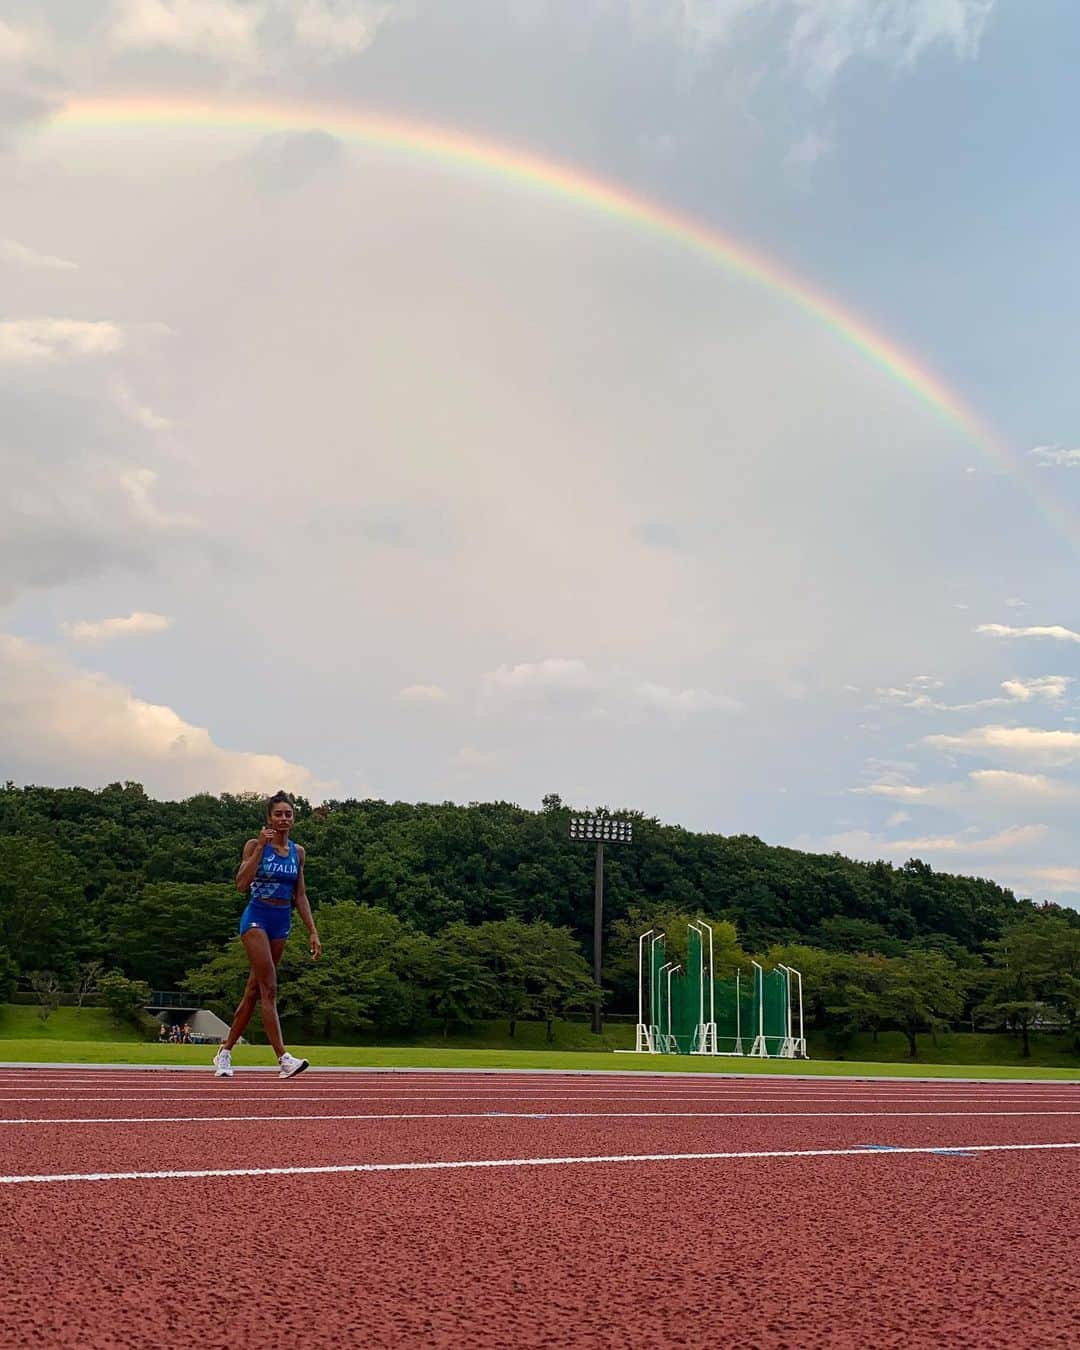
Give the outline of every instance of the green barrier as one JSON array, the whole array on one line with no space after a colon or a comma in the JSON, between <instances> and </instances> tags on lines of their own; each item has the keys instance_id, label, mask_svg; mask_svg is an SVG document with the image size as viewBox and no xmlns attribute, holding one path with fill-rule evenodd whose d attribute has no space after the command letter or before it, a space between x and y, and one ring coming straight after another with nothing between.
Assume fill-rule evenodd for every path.
<instances>
[{"instance_id":1,"label":"green barrier","mask_svg":"<svg viewBox=\"0 0 1080 1350\"><path fill-rule=\"evenodd\" d=\"M789 1041L788 1031L789 983L786 971L775 968L764 976L764 1014L763 1018L765 1045L768 1056L779 1056Z\"/></svg>"},{"instance_id":2,"label":"green barrier","mask_svg":"<svg viewBox=\"0 0 1080 1350\"><path fill-rule=\"evenodd\" d=\"M667 960L664 935L650 930L640 937L641 948L649 942L648 961L640 949L639 980L648 976L648 999L642 989L642 1012L649 1017L648 1027L638 1027L638 1049L662 1053L740 1055L768 1057L805 1055L805 1042L802 1038L802 995L800 978L797 1027L793 1024L792 977L799 974L781 966L767 973L754 961L752 973L739 972L729 979L712 978L712 931L706 921L696 920L688 926L686 969Z\"/></svg>"}]
</instances>

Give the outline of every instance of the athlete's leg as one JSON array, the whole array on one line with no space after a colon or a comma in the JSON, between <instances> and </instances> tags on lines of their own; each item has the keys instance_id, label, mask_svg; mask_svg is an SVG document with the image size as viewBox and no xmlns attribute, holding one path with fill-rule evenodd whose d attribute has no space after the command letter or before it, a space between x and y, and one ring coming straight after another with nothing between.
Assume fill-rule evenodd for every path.
<instances>
[{"instance_id":1,"label":"athlete's leg","mask_svg":"<svg viewBox=\"0 0 1080 1350\"><path fill-rule=\"evenodd\" d=\"M222 1048L230 1051L241 1037L249 1024L259 1000L259 984L253 970L249 975L242 997L235 1011L227 1037L221 1042ZM271 956L275 967L279 964L285 949L286 939L273 939L270 943Z\"/></svg>"},{"instance_id":2,"label":"athlete's leg","mask_svg":"<svg viewBox=\"0 0 1080 1350\"><path fill-rule=\"evenodd\" d=\"M228 1034L221 1043L223 1049L231 1051L246 1029L258 1003L259 991L258 983L253 970L249 975L242 998L237 1006Z\"/></svg>"},{"instance_id":3,"label":"athlete's leg","mask_svg":"<svg viewBox=\"0 0 1080 1350\"><path fill-rule=\"evenodd\" d=\"M258 928L249 928L243 934L241 939L247 951L251 969L251 976L257 984L263 1027L278 1059L285 1052L276 1006L277 982L276 964L272 951L272 944L265 931Z\"/></svg>"}]
</instances>

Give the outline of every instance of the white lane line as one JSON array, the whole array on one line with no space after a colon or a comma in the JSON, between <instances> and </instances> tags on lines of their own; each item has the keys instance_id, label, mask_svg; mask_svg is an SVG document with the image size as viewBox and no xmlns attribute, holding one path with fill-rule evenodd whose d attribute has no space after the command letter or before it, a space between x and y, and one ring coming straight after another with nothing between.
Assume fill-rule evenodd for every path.
<instances>
[{"instance_id":1,"label":"white lane line","mask_svg":"<svg viewBox=\"0 0 1080 1350\"><path fill-rule=\"evenodd\" d=\"M609 1083L586 1086L578 1083L559 1083L541 1086L532 1081L527 1083L488 1080L473 1088L456 1081L443 1080L419 1087L391 1087L355 1080L325 1079L320 1075L318 1089L329 1094L353 1095L360 1092L376 1097L401 1097L436 1095L460 1096L517 1094L523 1097L550 1097L556 1095L585 1099L612 1096L647 1098L745 1097L749 1093L766 1097L806 1099L848 1097L883 1100L901 1098L973 1100L998 1097L1004 1092L1028 1098L1051 1096L1073 1097L1080 1093L1080 1084L1049 1084L1035 1088L1005 1083L980 1092L967 1085L937 1091L920 1082L917 1086L893 1089L888 1084L860 1090L825 1084L794 1088L758 1082L718 1086L681 1084L649 1086L638 1083ZM29 1074L17 1079L0 1080L0 1094L33 1086L42 1091L64 1091L79 1088L100 1092L182 1093L191 1089L191 1082L169 1086L160 1083L148 1085L147 1075L129 1078L52 1079ZM233 1090L268 1091L268 1080L276 1071L269 1068L265 1070L243 1070L233 1084Z\"/></svg>"},{"instance_id":2,"label":"white lane line","mask_svg":"<svg viewBox=\"0 0 1080 1350\"><path fill-rule=\"evenodd\" d=\"M286 1099L291 1102L318 1103L328 1107L341 1107L366 1101L361 1097L340 1100L285 1090L264 1098L252 1098L241 1095L215 1094L195 1094L158 1101L137 1097L68 1096L61 1098L30 1096L5 1099L0 1106L32 1104L57 1107L91 1104L111 1105L132 1104L152 1107L196 1103L208 1107L216 1104L261 1106L274 1106ZM764 1102L753 1098L723 1105L764 1108L805 1106L882 1108L889 1106L931 1107L942 1110L961 1106L956 1103L911 1102L905 1103L825 1102ZM964 1109L973 1111L983 1107L1029 1109L1035 1106L1066 1110L1077 1104L1073 1102L1034 1102L1019 1100L1004 1100L965 1105ZM491 1111L508 1110L528 1105L541 1112L546 1105L559 1106L568 1104L553 1098L537 1102L522 1102L518 1099L506 1098L483 1104ZM402 1106L453 1107L457 1102L429 1101L401 1103ZM682 1103L653 1101L640 1104L658 1107L687 1105L718 1106L722 1103ZM624 1104L606 1102L602 1099L587 1104L599 1107ZM372 1102L371 1107L396 1105L398 1103Z\"/></svg>"},{"instance_id":3,"label":"white lane line","mask_svg":"<svg viewBox=\"0 0 1080 1350\"><path fill-rule=\"evenodd\" d=\"M789 1097L778 1094L732 1093L661 1094L655 1093L466 1092L378 1093L333 1089L304 1093L305 1099L330 1101L343 1099L382 1102L423 1100L428 1101L488 1100L507 1101L648 1101L693 1102L729 1101L742 1103L859 1101L868 1103L919 1102L943 1104L982 1103L1080 1102L1080 1094L1058 1094L1033 1097L1028 1094L971 1096L943 1096L919 1094L892 1095L798 1094ZM241 1098L252 1100L277 1097L293 1089L281 1087L275 1080L274 1085L251 1087L239 1084L221 1085L208 1081L199 1093L192 1092L192 1087L148 1089L118 1087L99 1089L95 1092L72 1092L58 1088L47 1088L33 1093L0 1091L0 1101L62 1100L79 1101L137 1100L148 1098L182 1099Z\"/></svg>"},{"instance_id":4,"label":"white lane line","mask_svg":"<svg viewBox=\"0 0 1080 1350\"><path fill-rule=\"evenodd\" d=\"M1069 1117L1080 1116L1080 1110L1021 1110L1017 1111L792 1111L724 1112L700 1111L525 1112L495 1111L435 1113L352 1113L209 1115L177 1116L0 1118L0 1126L43 1125L80 1125L144 1123L212 1123L353 1121L462 1120L498 1121L503 1120L680 1119L754 1120L777 1119L925 1118L940 1119L950 1118Z\"/></svg>"},{"instance_id":5,"label":"white lane line","mask_svg":"<svg viewBox=\"0 0 1080 1350\"><path fill-rule=\"evenodd\" d=\"M978 1145L894 1146L879 1150L867 1146L850 1148L572 1156L379 1163L362 1163L248 1168L0 1175L0 1185L73 1183L139 1180L164 1180L349 1174L354 1173L405 1172L631 1163L813 1158L831 1157L888 1159L903 1155L1011 1152L1080 1149L1080 1142Z\"/></svg>"}]
</instances>

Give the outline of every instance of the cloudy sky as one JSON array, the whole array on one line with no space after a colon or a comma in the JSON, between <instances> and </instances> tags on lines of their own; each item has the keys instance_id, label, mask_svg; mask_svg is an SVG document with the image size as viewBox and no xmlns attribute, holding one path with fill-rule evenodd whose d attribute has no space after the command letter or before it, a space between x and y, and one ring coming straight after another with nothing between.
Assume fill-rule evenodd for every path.
<instances>
[{"instance_id":1,"label":"cloudy sky","mask_svg":"<svg viewBox=\"0 0 1080 1350\"><path fill-rule=\"evenodd\" d=\"M1072 828L1080 801L1079 415L1075 53L1080 9L1065 0L256 0L0 0L0 773L19 782L96 784L136 777L157 795L286 786L314 795L514 801L629 805L691 827L991 876L1032 895L1080 904L1080 863ZM516 177L346 134L350 114L505 149L600 179L760 255L933 374L957 417L777 287L663 233ZM150 99L181 108L162 121L133 111Z\"/></svg>"}]
</instances>

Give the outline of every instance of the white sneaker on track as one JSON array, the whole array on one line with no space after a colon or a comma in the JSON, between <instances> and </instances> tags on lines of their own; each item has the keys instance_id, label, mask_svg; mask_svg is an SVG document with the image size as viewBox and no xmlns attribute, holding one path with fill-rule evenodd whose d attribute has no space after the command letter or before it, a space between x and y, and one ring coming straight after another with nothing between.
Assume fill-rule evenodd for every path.
<instances>
[{"instance_id":1,"label":"white sneaker on track","mask_svg":"<svg viewBox=\"0 0 1080 1350\"><path fill-rule=\"evenodd\" d=\"M302 1072L309 1067L309 1061L294 1056L287 1051L279 1058L280 1078L290 1078Z\"/></svg>"},{"instance_id":2,"label":"white sneaker on track","mask_svg":"<svg viewBox=\"0 0 1080 1350\"><path fill-rule=\"evenodd\" d=\"M213 1061L215 1077L226 1078L231 1078L234 1074L231 1058L231 1050L222 1047L215 1055Z\"/></svg>"}]
</instances>

